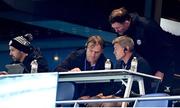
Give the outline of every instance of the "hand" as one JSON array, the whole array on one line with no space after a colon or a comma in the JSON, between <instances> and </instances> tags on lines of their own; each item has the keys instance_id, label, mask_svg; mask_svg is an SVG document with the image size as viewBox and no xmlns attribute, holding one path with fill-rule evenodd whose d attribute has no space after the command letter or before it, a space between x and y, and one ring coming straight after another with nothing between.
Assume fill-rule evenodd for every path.
<instances>
[{"instance_id":1,"label":"hand","mask_svg":"<svg viewBox=\"0 0 180 108\"><path fill-rule=\"evenodd\" d=\"M115 97L112 95L104 96L103 93L99 93L99 94L95 96L102 98L100 99L107 99Z\"/></svg>"},{"instance_id":2,"label":"hand","mask_svg":"<svg viewBox=\"0 0 180 108\"><path fill-rule=\"evenodd\" d=\"M104 95L102 94L104 93L100 93L97 95L95 96L99 96L99 97Z\"/></svg>"},{"instance_id":3,"label":"hand","mask_svg":"<svg viewBox=\"0 0 180 108\"><path fill-rule=\"evenodd\" d=\"M110 99L115 97L113 95L109 95L107 96L102 96L101 99Z\"/></svg>"},{"instance_id":4,"label":"hand","mask_svg":"<svg viewBox=\"0 0 180 108\"><path fill-rule=\"evenodd\" d=\"M91 99L90 98L90 96L82 96L78 99L81 100Z\"/></svg>"},{"instance_id":5,"label":"hand","mask_svg":"<svg viewBox=\"0 0 180 108\"><path fill-rule=\"evenodd\" d=\"M0 75L6 75L9 74L5 71L0 71Z\"/></svg>"},{"instance_id":6,"label":"hand","mask_svg":"<svg viewBox=\"0 0 180 108\"><path fill-rule=\"evenodd\" d=\"M161 78L161 82L162 81L164 77L164 73L160 72L162 71L158 71L155 73L155 77L156 76Z\"/></svg>"},{"instance_id":7,"label":"hand","mask_svg":"<svg viewBox=\"0 0 180 108\"><path fill-rule=\"evenodd\" d=\"M80 68L74 68L69 71L71 72L80 72L81 71Z\"/></svg>"}]
</instances>

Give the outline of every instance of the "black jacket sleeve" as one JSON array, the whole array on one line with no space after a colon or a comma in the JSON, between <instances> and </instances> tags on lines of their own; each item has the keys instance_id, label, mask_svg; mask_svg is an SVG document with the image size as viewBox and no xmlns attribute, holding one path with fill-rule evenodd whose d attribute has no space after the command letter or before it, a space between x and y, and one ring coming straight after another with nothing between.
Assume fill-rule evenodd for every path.
<instances>
[{"instance_id":1,"label":"black jacket sleeve","mask_svg":"<svg viewBox=\"0 0 180 108\"><path fill-rule=\"evenodd\" d=\"M83 69L83 64L84 66L83 62L84 64L83 60L85 59L85 50L77 50L79 51L74 51L61 63L55 68L55 71L63 72L68 71L76 67L79 67L82 71Z\"/></svg>"}]
</instances>

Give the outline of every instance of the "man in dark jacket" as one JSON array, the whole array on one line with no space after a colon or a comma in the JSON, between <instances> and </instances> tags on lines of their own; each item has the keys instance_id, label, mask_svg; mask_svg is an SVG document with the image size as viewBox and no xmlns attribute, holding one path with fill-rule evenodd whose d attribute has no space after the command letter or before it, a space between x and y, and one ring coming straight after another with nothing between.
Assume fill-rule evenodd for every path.
<instances>
[{"instance_id":1,"label":"man in dark jacket","mask_svg":"<svg viewBox=\"0 0 180 108\"><path fill-rule=\"evenodd\" d=\"M96 36L90 36L87 41L84 49L77 50L73 52L60 64L56 67L55 71L63 72L68 71L78 71L95 70L101 70L105 69L104 66L106 59L106 58L103 53L104 46L104 42L102 38L100 36ZM93 96L96 95L102 91L101 89L103 84L93 83L89 84L83 84L79 86L78 87L78 93L79 91L78 97L85 96L86 96L87 99L89 96Z\"/></svg>"},{"instance_id":2,"label":"man in dark jacket","mask_svg":"<svg viewBox=\"0 0 180 108\"><path fill-rule=\"evenodd\" d=\"M13 61L12 63L14 64L14 63L16 64L17 63L22 65L24 69L23 73L30 73L31 71L31 64L33 60L37 60L38 66L38 70L36 71L41 72L48 72L48 64L44 57L42 55L39 49L34 48L31 44L31 42L33 38L31 34L27 34L23 36L18 36L12 39L11 41L10 39L9 46L10 53L8 54L12 57Z\"/></svg>"},{"instance_id":3,"label":"man in dark jacket","mask_svg":"<svg viewBox=\"0 0 180 108\"><path fill-rule=\"evenodd\" d=\"M112 43L113 43L114 47L114 53L117 61L116 65L116 69L127 69L127 70L131 69L131 63L133 58L136 57L137 61L137 72L139 72L147 74L152 75L152 71L150 66L148 62L145 59L135 52L134 47L134 42L131 37L125 36L121 36L116 38L115 38ZM145 87L146 93L152 92L151 91L151 89L150 85L151 87L151 82L146 79L145 80ZM137 86L132 86L134 87L133 90L134 91L137 93L139 92L136 90L138 90Z\"/></svg>"},{"instance_id":4,"label":"man in dark jacket","mask_svg":"<svg viewBox=\"0 0 180 108\"><path fill-rule=\"evenodd\" d=\"M109 20L112 27L119 35L125 35L129 36L134 39L135 44L135 48L138 53L144 58L146 59L151 66L155 75L161 77L163 80L164 76L164 75L168 75L171 74L171 66L173 54L173 46L172 41L174 37L169 33L163 30L162 29L155 21L141 17L136 14L129 14L127 10L124 8L120 8L112 11L109 17Z\"/></svg>"},{"instance_id":5,"label":"man in dark jacket","mask_svg":"<svg viewBox=\"0 0 180 108\"><path fill-rule=\"evenodd\" d=\"M102 38L99 36L92 36L90 37L89 37L86 43L85 48L86 49L82 49L74 51L60 64L56 67L55 71L61 71L59 72L70 71L78 71L95 70L100 70L104 69L104 64L106 60L106 59L103 53L104 46L104 42Z\"/></svg>"}]
</instances>

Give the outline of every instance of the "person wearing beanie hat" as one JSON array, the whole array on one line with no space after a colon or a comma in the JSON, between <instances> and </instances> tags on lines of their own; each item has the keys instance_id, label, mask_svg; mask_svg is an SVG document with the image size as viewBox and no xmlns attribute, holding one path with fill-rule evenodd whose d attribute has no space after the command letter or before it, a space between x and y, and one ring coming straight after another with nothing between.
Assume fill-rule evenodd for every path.
<instances>
[{"instance_id":1,"label":"person wearing beanie hat","mask_svg":"<svg viewBox=\"0 0 180 108\"><path fill-rule=\"evenodd\" d=\"M11 40L10 39L9 46L12 46L17 49L25 53L29 53L30 49L30 45L31 45L30 41L32 40L32 35L31 34L27 34L24 36L20 36L16 37Z\"/></svg>"},{"instance_id":2,"label":"person wearing beanie hat","mask_svg":"<svg viewBox=\"0 0 180 108\"><path fill-rule=\"evenodd\" d=\"M18 36L14 38L9 41L9 47L10 53L8 54L12 57L13 61L12 63L14 64L19 63L24 67L24 72L22 73L30 73L31 71L31 63L33 60L37 60L38 66L38 72L48 72L48 64L44 57L42 55L39 49L35 48L31 45L31 41L33 40L33 36L31 34L27 34L23 36Z\"/></svg>"}]
</instances>

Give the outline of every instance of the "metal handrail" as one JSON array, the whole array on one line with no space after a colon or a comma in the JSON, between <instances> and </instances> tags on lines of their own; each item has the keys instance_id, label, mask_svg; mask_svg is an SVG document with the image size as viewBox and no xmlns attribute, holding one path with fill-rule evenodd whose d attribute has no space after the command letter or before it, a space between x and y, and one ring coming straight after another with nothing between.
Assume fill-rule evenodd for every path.
<instances>
[{"instance_id":1,"label":"metal handrail","mask_svg":"<svg viewBox=\"0 0 180 108\"><path fill-rule=\"evenodd\" d=\"M133 98L135 97L131 98L125 98L111 99L95 99L81 100L70 100L60 101L56 101L56 104L72 104L79 103L77 104L84 103L91 103L106 102L128 102L135 101L139 100L137 101L144 100L144 101L151 100L180 100L180 95L176 95L178 96L166 96L154 97L156 96L150 97L139 97Z\"/></svg>"}]
</instances>

